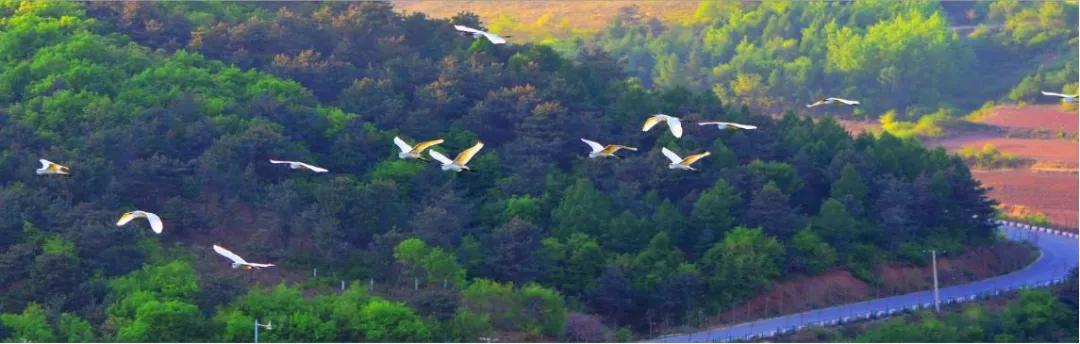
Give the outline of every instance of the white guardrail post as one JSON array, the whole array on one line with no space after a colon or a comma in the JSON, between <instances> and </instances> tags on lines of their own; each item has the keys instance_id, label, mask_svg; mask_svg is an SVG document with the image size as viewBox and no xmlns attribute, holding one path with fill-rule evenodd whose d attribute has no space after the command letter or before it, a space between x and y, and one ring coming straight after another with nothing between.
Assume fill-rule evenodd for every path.
<instances>
[{"instance_id":1,"label":"white guardrail post","mask_svg":"<svg viewBox=\"0 0 1080 344\"><path fill-rule=\"evenodd\" d=\"M1014 221L1000 220L995 220L995 223L1001 226L1015 227L1017 228L1024 229L1035 232L1039 232L1062 236L1069 238L1080 238L1080 233L1074 233L1062 230L1034 225Z\"/></svg>"}]
</instances>

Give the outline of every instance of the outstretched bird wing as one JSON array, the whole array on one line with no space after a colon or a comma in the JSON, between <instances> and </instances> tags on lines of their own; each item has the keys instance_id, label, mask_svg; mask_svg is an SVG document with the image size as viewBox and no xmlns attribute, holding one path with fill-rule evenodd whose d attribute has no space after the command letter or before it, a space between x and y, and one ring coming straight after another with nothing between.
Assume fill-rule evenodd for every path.
<instances>
[{"instance_id":1,"label":"outstretched bird wing","mask_svg":"<svg viewBox=\"0 0 1080 344\"><path fill-rule=\"evenodd\" d=\"M163 223L160 218L160 217L153 213L145 212L144 213L150 225L152 230L157 234L161 234L163 230Z\"/></svg>"},{"instance_id":2,"label":"outstretched bird wing","mask_svg":"<svg viewBox=\"0 0 1080 344\"><path fill-rule=\"evenodd\" d=\"M663 155L667 157L672 163L679 163L683 161L683 159L676 154L665 147L662 147L662 151Z\"/></svg>"},{"instance_id":3,"label":"outstretched bird wing","mask_svg":"<svg viewBox=\"0 0 1080 344\"><path fill-rule=\"evenodd\" d=\"M449 165L453 164L453 161L449 159L449 158L435 150L430 150L428 151L430 156L444 165Z\"/></svg>"},{"instance_id":4,"label":"outstretched bird wing","mask_svg":"<svg viewBox=\"0 0 1080 344\"><path fill-rule=\"evenodd\" d=\"M117 226L123 226L130 222L131 221L136 218L134 212L127 212L122 215L117 222Z\"/></svg>"},{"instance_id":5,"label":"outstretched bird wing","mask_svg":"<svg viewBox=\"0 0 1080 344\"><path fill-rule=\"evenodd\" d=\"M214 251L238 264L248 264L244 259L232 252L224 248L217 245L213 245Z\"/></svg>"},{"instance_id":6,"label":"outstretched bird wing","mask_svg":"<svg viewBox=\"0 0 1080 344\"><path fill-rule=\"evenodd\" d=\"M329 171L327 169L312 165L300 162L298 162L298 164L314 172L319 173L324 173Z\"/></svg>"},{"instance_id":7,"label":"outstretched bird wing","mask_svg":"<svg viewBox=\"0 0 1080 344\"><path fill-rule=\"evenodd\" d=\"M398 147L401 152L409 152L413 150L413 147L408 144L398 136L395 136L393 140L394 144Z\"/></svg>"},{"instance_id":8,"label":"outstretched bird wing","mask_svg":"<svg viewBox=\"0 0 1080 344\"><path fill-rule=\"evenodd\" d=\"M581 138L581 141L585 143L591 148L592 152L598 152L604 150L604 145L603 147L600 143L583 138Z\"/></svg>"},{"instance_id":9,"label":"outstretched bird wing","mask_svg":"<svg viewBox=\"0 0 1080 344\"><path fill-rule=\"evenodd\" d=\"M681 124L681 120L678 118L669 116L667 119L667 123L671 132L677 138L681 138L683 131Z\"/></svg>"},{"instance_id":10,"label":"outstretched bird wing","mask_svg":"<svg viewBox=\"0 0 1080 344\"><path fill-rule=\"evenodd\" d=\"M741 124L737 123L728 123L728 125L732 126L737 128L750 130L757 129L757 127L752 125Z\"/></svg>"},{"instance_id":11,"label":"outstretched bird wing","mask_svg":"<svg viewBox=\"0 0 1080 344\"><path fill-rule=\"evenodd\" d=\"M276 266L275 264L257 263L246 263L246 265L251 266L257 268L261 268L272 267Z\"/></svg>"},{"instance_id":12,"label":"outstretched bird wing","mask_svg":"<svg viewBox=\"0 0 1080 344\"><path fill-rule=\"evenodd\" d=\"M42 164L41 169L48 169L53 163L50 161L43 159L39 159L39 162Z\"/></svg>"},{"instance_id":13,"label":"outstretched bird wing","mask_svg":"<svg viewBox=\"0 0 1080 344\"><path fill-rule=\"evenodd\" d=\"M1071 98L1076 96L1070 95L1066 95L1061 93L1051 92L1041 91L1041 94L1048 96L1052 96L1064 98Z\"/></svg>"},{"instance_id":14,"label":"outstretched bird wing","mask_svg":"<svg viewBox=\"0 0 1080 344\"><path fill-rule=\"evenodd\" d=\"M708 152L704 152L699 154L691 155L687 157L680 162L683 165L689 166L700 159L710 155L712 153Z\"/></svg>"},{"instance_id":15,"label":"outstretched bird wing","mask_svg":"<svg viewBox=\"0 0 1080 344\"><path fill-rule=\"evenodd\" d=\"M621 149L626 149L632 151L637 151L637 148L633 147L625 146L621 145L617 145L611 144L613 145L609 145L604 148L603 153L607 154L611 154Z\"/></svg>"},{"instance_id":16,"label":"outstretched bird wing","mask_svg":"<svg viewBox=\"0 0 1080 344\"><path fill-rule=\"evenodd\" d=\"M648 131L661 121L663 118L659 115L655 115L650 117L645 121L643 128L642 126L642 132L644 132Z\"/></svg>"},{"instance_id":17,"label":"outstretched bird wing","mask_svg":"<svg viewBox=\"0 0 1080 344\"><path fill-rule=\"evenodd\" d=\"M726 124L725 123L727 122L711 121L706 121L702 122L698 122L699 126L716 125Z\"/></svg>"},{"instance_id":18,"label":"outstretched bird wing","mask_svg":"<svg viewBox=\"0 0 1080 344\"><path fill-rule=\"evenodd\" d=\"M478 33L482 34L484 32L470 27L469 27L461 25L454 25L454 28L459 31L463 32L472 33Z\"/></svg>"},{"instance_id":19,"label":"outstretched bird wing","mask_svg":"<svg viewBox=\"0 0 1080 344\"><path fill-rule=\"evenodd\" d=\"M491 43L496 44L505 44L507 41L502 37L498 35L491 33L485 32L481 32L481 34L485 36Z\"/></svg>"},{"instance_id":20,"label":"outstretched bird wing","mask_svg":"<svg viewBox=\"0 0 1080 344\"><path fill-rule=\"evenodd\" d=\"M430 147L436 145L441 144L445 141L442 139L436 139L418 143L413 147L411 152L415 154L419 154L426 149Z\"/></svg>"},{"instance_id":21,"label":"outstretched bird wing","mask_svg":"<svg viewBox=\"0 0 1080 344\"><path fill-rule=\"evenodd\" d=\"M291 164L296 162L290 161L282 161L271 159L268 161L273 164Z\"/></svg>"},{"instance_id":22,"label":"outstretched bird wing","mask_svg":"<svg viewBox=\"0 0 1080 344\"><path fill-rule=\"evenodd\" d=\"M836 101L843 103L847 105L858 105L861 103L858 101L850 100L839 98L828 98L828 99Z\"/></svg>"},{"instance_id":23,"label":"outstretched bird wing","mask_svg":"<svg viewBox=\"0 0 1080 344\"><path fill-rule=\"evenodd\" d=\"M491 43L496 44L505 44L506 40L502 37L498 35L476 29L470 27L459 25L454 25L454 28L459 31L474 34L479 34L485 36Z\"/></svg>"},{"instance_id":24,"label":"outstretched bird wing","mask_svg":"<svg viewBox=\"0 0 1080 344\"><path fill-rule=\"evenodd\" d=\"M819 106L825 104L827 100L823 99L810 104L806 105L807 108L811 108Z\"/></svg>"},{"instance_id":25,"label":"outstretched bird wing","mask_svg":"<svg viewBox=\"0 0 1080 344\"><path fill-rule=\"evenodd\" d=\"M464 166L482 149L484 145L482 142L478 141L475 145L463 151L458 155L454 161L457 165Z\"/></svg>"}]
</instances>

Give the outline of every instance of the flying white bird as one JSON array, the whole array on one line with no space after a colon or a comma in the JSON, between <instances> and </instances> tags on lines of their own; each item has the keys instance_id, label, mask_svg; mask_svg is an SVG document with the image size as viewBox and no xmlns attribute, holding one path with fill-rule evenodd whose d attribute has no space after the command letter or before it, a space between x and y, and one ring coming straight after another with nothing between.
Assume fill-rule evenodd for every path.
<instances>
[{"instance_id":1,"label":"flying white bird","mask_svg":"<svg viewBox=\"0 0 1080 344\"><path fill-rule=\"evenodd\" d=\"M589 158L608 157L621 158L613 153L621 149L626 149L632 151L637 151L637 148L627 146L611 144L604 146L597 142L582 138L580 140L590 146L591 152L588 154Z\"/></svg>"},{"instance_id":2,"label":"flying white bird","mask_svg":"<svg viewBox=\"0 0 1080 344\"><path fill-rule=\"evenodd\" d=\"M292 161L281 161L270 159L270 163L277 164L288 164L291 169L306 169L316 173L324 173L329 171L323 168L308 164L300 162Z\"/></svg>"},{"instance_id":3,"label":"flying white bird","mask_svg":"<svg viewBox=\"0 0 1080 344\"><path fill-rule=\"evenodd\" d=\"M429 150L429 155L442 164L441 169L445 171L453 171L457 172L466 171L472 171L466 164L484 147L483 143L478 141L475 145L459 153L455 159L451 160L444 155L434 150Z\"/></svg>"},{"instance_id":4,"label":"flying white bird","mask_svg":"<svg viewBox=\"0 0 1080 344\"><path fill-rule=\"evenodd\" d=\"M161 234L163 230L163 224L160 218L156 214L139 210L124 213L117 222L117 226L122 226L137 218L147 218L152 230L157 234Z\"/></svg>"},{"instance_id":5,"label":"flying white bird","mask_svg":"<svg viewBox=\"0 0 1080 344\"><path fill-rule=\"evenodd\" d=\"M1080 102L1080 98L1078 98L1078 95L1068 95L1059 93L1051 92L1041 91L1042 94L1046 96L1060 97L1062 102L1069 102L1076 103Z\"/></svg>"},{"instance_id":6,"label":"flying white bird","mask_svg":"<svg viewBox=\"0 0 1080 344\"><path fill-rule=\"evenodd\" d=\"M413 159L428 160L422 156L422 152L426 149L444 142L444 139L437 139L418 143L414 146L411 146L395 135L394 140L395 145L400 149L399 158L404 159Z\"/></svg>"},{"instance_id":7,"label":"flying white bird","mask_svg":"<svg viewBox=\"0 0 1080 344\"><path fill-rule=\"evenodd\" d=\"M806 105L807 108L811 108L819 106L828 104L829 105L839 103L846 105L852 106L856 106L860 104L859 101L850 100L839 98L830 97L820 100L819 100L814 103Z\"/></svg>"},{"instance_id":8,"label":"flying white bird","mask_svg":"<svg viewBox=\"0 0 1080 344\"><path fill-rule=\"evenodd\" d=\"M39 162L43 165L38 169L36 170L36 174L41 175L51 174L68 175L69 173L69 168L44 159L39 159Z\"/></svg>"},{"instance_id":9,"label":"flying white bird","mask_svg":"<svg viewBox=\"0 0 1080 344\"><path fill-rule=\"evenodd\" d=\"M484 37L494 44L504 44L507 42L504 37L495 34L461 25L454 25L454 27L457 31L471 35L474 38Z\"/></svg>"},{"instance_id":10,"label":"flying white bird","mask_svg":"<svg viewBox=\"0 0 1080 344\"><path fill-rule=\"evenodd\" d=\"M690 166L695 162L711 154L710 152L706 152L692 155L682 158L665 147L662 147L662 153L672 162L667 166L671 169L697 171L697 170Z\"/></svg>"},{"instance_id":11,"label":"flying white bird","mask_svg":"<svg viewBox=\"0 0 1080 344\"><path fill-rule=\"evenodd\" d=\"M213 245L214 251L232 261L231 265L234 269L242 267L246 269L259 269L263 268L276 266L275 264L253 263L248 262L241 257L230 251L222 247L217 245Z\"/></svg>"},{"instance_id":12,"label":"flying white bird","mask_svg":"<svg viewBox=\"0 0 1080 344\"><path fill-rule=\"evenodd\" d=\"M642 133L648 131L662 121L665 121L671 132L676 138L680 138L682 135L682 128L680 118L662 114L657 114L651 116L646 120L642 129Z\"/></svg>"},{"instance_id":13,"label":"flying white bird","mask_svg":"<svg viewBox=\"0 0 1080 344\"><path fill-rule=\"evenodd\" d=\"M743 129L752 130L757 129L757 127L752 125L748 125L730 122L710 121L705 122L698 122L699 126L715 125L721 130L729 128Z\"/></svg>"}]
</instances>

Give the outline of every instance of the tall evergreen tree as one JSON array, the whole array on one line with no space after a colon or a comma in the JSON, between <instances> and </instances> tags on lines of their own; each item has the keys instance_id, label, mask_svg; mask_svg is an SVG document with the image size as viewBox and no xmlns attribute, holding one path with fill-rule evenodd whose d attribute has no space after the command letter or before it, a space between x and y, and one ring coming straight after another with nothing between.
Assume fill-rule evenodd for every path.
<instances>
[{"instance_id":1,"label":"tall evergreen tree","mask_svg":"<svg viewBox=\"0 0 1080 344\"><path fill-rule=\"evenodd\" d=\"M830 192L830 197L841 202L856 215L862 214L868 200L868 189L866 184L858 172L853 165L847 163L844 167L839 178L832 184Z\"/></svg>"},{"instance_id":2,"label":"tall evergreen tree","mask_svg":"<svg viewBox=\"0 0 1080 344\"><path fill-rule=\"evenodd\" d=\"M744 216L746 224L761 227L767 234L783 238L787 238L800 228L802 220L796 211L789 203L788 195L784 194L774 183L770 182L754 194Z\"/></svg>"},{"instance_id":3,"label":"tall evergreen tree","mask_svg":"<svg viewBox=\"0 0 1080 344\"><path fill-rule=\"evenodd\" d=\"M516 218L512 219L496 229L492 236L492 250L488 265L492 268L495 276L500 280L522 283L535 281L543 276L545 263L541 259L541 237L540 228L526 221Z\"/></svg>"},{"instance_id":4,"label":"tall evergreen tree","mask_svg":"<svg viewBox=\"0 0 1080 344\"><path fill-rule=\"evenodd\" d=\"M594 187L592 183L585 179L579 179L565 190L557 206L552 210L551 217L553 224L552 233L561 238L575 232L597 235L606 232L606 220L610 218L610 201Z\"/></svg>"},{"instance_id":5,"label":"tall evergreen tree","mask_svg":"<svg viewBox=\"0 0 1080 344\"><path fill-rule=\"evenodd\" d=\"M860 231L860 227L856 219L849 214L842 203L834 199L830 198L823 203L817 216L813 217L810 221L814 232L820 234L821 238L830 244L842 250L850 247L854 242L858 242L862 237L866 237L866 232Z\"/></svg>"}]
</instances>

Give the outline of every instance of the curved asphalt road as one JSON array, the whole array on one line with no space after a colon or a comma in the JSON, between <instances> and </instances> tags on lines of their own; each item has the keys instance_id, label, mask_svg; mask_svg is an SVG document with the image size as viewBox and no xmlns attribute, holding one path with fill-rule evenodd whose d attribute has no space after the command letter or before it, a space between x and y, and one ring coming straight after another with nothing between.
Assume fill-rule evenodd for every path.
<instances>
[{"instance_id":1,"label":"curved asphalt road","mask_svg":"<svg viewBox=\"0 0 1080 344\"><path fill-rule=\"evenodd\" d=\"M880 317L921 308L933 307L933 290L919 292L877 299L809 311L691 333L657 338L653 342L722 342L769 337L798 330L808 326L825 326L874 317ZM1029 241L1041 250L1041 256L1026 268L1004 275L969 283L940 289L941 304L969 301L1017 289L1059 283L1067 276L1068 272L1078 267L1078 241L1075 234L1068 234L1011 223L1002 223L1001 230L1010 240Z\"/></svg>"}]
</instances>

